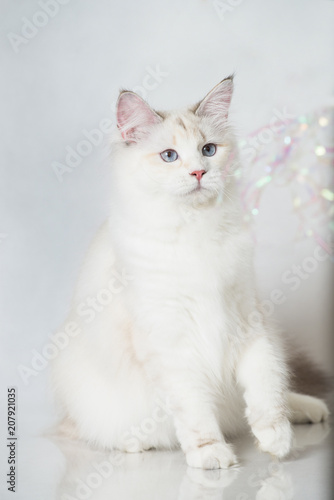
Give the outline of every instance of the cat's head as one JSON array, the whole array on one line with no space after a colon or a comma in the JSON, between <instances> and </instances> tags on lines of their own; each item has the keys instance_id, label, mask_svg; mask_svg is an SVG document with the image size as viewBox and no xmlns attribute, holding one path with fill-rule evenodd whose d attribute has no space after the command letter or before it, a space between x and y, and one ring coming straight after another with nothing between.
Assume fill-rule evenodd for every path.
<instances>
[{"instance_id":1,"label":"cat's head","mask_svg":"<svg viewBox=\"0 0 334 500\"><path fill-rule=\"evenodd\" d=\"M116 141L116 149L122 158L123 169L127 169L133 183L140 189L157 194L165 195L188 201L192 204L202 204L216 198L224 196L224 191L233 173L234 138L228 125L228 113L233 91L233 77L228 77L221 82L198 104L185 110L173 112L159 112L152 109L141 97L130 91L121 91L117 105L117 115L118 137Z\"/></svg>"}]
</instances>

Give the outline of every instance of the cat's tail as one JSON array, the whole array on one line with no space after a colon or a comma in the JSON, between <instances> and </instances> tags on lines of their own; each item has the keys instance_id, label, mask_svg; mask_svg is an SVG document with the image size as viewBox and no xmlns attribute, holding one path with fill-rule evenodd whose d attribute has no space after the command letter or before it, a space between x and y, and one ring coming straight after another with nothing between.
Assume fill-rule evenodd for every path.
<instances>
[{"instance_id":1,"label":"cat's tail","mask_svg":"<svg viewBox=\"0 0 334 500\"><path fill-rule=\"evenodd\" d=\"M301 350L289 349L288 354L288 364L291 376L290 381L290 390L297 393L313 396L320 398L324 398L334 390L334 377L331 376L315 363L308 354Z\"/></svg>"}]
</instances>

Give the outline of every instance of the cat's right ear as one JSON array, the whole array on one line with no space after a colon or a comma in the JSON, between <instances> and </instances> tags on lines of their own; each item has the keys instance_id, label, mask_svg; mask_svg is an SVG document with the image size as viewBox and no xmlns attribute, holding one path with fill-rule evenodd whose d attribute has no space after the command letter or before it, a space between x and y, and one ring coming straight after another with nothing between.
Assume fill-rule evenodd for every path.
<instances>
[{"instance_id":1,"label":"cat's right ear","mask_svg":"<svg viewBox=\"0 0 334 500\"><path fill-rule=\"evenodd\" d=\"M161 122L162 118L139 96L135 93L130 91L122 91L119 96L116 107L117 125L125 142L137 142L148 133L150 127Z\"/></svg>"}]
</instances>

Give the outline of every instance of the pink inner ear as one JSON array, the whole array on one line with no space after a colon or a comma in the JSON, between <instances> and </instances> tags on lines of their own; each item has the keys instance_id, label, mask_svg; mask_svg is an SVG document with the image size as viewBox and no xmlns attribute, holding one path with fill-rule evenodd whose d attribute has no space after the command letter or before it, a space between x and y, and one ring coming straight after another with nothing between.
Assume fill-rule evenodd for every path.
<instances>
[{"instance_id":1,"label":"pink inner ear","mask_svg":"<svg viewBox=\"0 0 334 500\"><path fill-rule=\"evenodd\" d=\"M131 92L123 92L119 98L117 106L117 124L125 141L136 142L144 134L148 127L157 123L160 121L159 116L151 109L147 103L136 94Z\"/></svg>"}]
</instances>

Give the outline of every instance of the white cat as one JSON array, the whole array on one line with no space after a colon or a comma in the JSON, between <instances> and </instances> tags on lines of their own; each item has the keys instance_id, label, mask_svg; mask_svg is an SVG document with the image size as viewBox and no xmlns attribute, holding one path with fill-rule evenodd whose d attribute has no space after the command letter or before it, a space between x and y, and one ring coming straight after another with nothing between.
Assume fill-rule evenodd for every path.
<instances>
[{"instance_id":1,"label":"white cat","mask_svg":"<svg viewBox=\"0 0 334 500\"><path fill-rule=\"evenodd\" d=\"M152 448L172 448L181 445L189 466L208 469L223 468L238 463L232 448L225 439L239 434L248 422L261 449L278 457L286 457L292 446L291 423L318 422L327 418L329 412L324 402L317 398L291 392L290 376L282 346L273 326L262 317L254 287L251 245L243 228L234 174L239 162L235 138L228 123L228 112L233 90L233 78L229 77L220 83L196 106L177 112L156 112L134 92L121 91L117 106L118 129L114 136L111 162L110 217L94 240L83 267L68 320L76 331L68 347L61 352L53 364L53 380L56 393L64 412L66 422L71 424L77 436L100 446L128 451L141 451Z\"/></svg>"}]
</instances>

